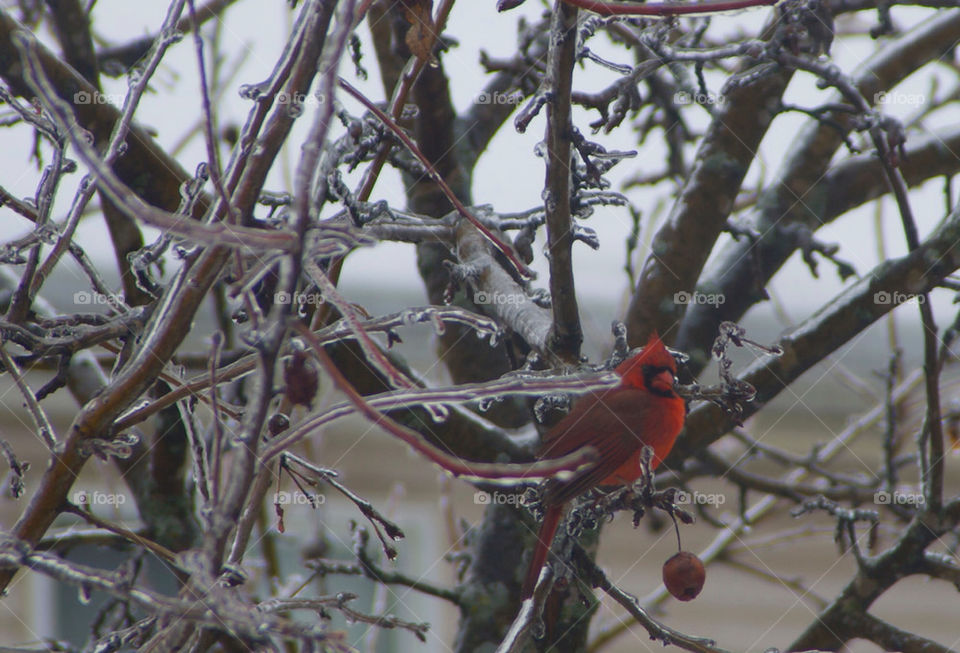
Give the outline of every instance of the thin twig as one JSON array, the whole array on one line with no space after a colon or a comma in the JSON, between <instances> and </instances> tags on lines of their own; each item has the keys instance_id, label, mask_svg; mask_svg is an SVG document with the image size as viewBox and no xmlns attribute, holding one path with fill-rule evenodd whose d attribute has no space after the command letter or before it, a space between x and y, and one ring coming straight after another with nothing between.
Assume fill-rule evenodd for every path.
<instances>
[{"instance_id":1,"label":"thin twig","mask_svg":"<svg viewBox=\"0 0 960 653\"><path fill-rule=\"evenodd\" d=\"M673 3L606 2L598 0L562 0L564 3L606 16L625 15L672 16L731 11L754 7L773 5L778 0L710 0L685 4Z\"/></svg>"},{"instance_id":2,"label":"thin twig","mask_svg":"<svg viewBox=\"0 0 960 653\"><path fill-rule=\"evenodd\" d=\"M28 409L35 422L38 434L49 450L55 453L58 443L55 431L33 392L27 384L21 371L9 355L4 347L0 346L0 362L13 379L25 401Z\"/></svg>"},{"instance_id":3,"label":"thin twig","mask_svg":"<svg viewBox=\"0 0 960 653\"><path fill-rule=\"evenodd\" d=\"M573 363L579 360L583 336L574 282L572 251L574 240L574 223L571 213L571 173L573 165L571 142L573 135L570 99L572 88L573 69L576 62L578 39L578 10L558 0L554 8L550 30L551 43L548 54L546 75L538 92L548 96L545 140L547 145L544 199L550 272L550 286L553 322L548 344L560 359Z\"/></svg>"}]
</instances>

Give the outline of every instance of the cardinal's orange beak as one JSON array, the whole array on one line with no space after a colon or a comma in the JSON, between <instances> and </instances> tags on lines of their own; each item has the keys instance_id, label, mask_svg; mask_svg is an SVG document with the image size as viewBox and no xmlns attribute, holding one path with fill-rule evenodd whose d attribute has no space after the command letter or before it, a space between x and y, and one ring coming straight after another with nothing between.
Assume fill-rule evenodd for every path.
<instances>
[{"instance_id":1,"label":"cardinal's orange beak","mask_svg":"<svg viewBox=\"0 0 960 653\"><path fill-rule=\"evenodd\" d=\"M675 379L674 374L668 370L663 370L650 378L649 382L651 390L663 393L669 392L673 390Z\"/></svg>"}]
</instances>

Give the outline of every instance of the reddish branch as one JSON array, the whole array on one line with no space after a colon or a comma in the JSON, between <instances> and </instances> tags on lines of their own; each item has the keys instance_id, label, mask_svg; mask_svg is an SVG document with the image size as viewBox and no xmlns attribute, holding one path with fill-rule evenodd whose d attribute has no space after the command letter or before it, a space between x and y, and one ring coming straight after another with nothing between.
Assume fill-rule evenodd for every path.
<instances>
[{"instance_id":1,"label":"reddish branch","mask_svg":"<svg viewBox=\"0 0 960 653\"><path fill-rule=\"evenodd\" d=\"M313 332L304 324L295 321L290 327L308 342L316 355L317 359L339 390L343 392L361 414L410 446L429 460L455 476L482 479L499 480L511 478L522 478L529 481L563 472L573 471L592 461L594 453L591 447L585 452L535 464L523 465L472 462L451 456L423 440L420 434L398 423L374 407L356 390L335 365Z\"/></svg>"},{"instance_id":2,"label":"reddish branch","mask_svg":"<svg viewBox=\"0 0 960 653\"><path fill-rule=\"evenodd\" d=\"M395 367L371 338L364 328L354 306L338 293L333 282L315 262L307 260L304 265L310 277L317 284L325 300L337 308L342 315L344 321L349 327L352 334L356 339L368 361L377 371L381 373L392 386L403 388L411 388L416 386L408 377Z\"/></svg>"},{"instance_id":3,"label":"reddish branch","mask_svg":"<svg viewBox=\"0 0 960 653\"><path fill-rule=\"evenodd\" d=\"M372 407L378 410L390 411L417 406L427 407L449 406L471 402L493 402L498 399L510 396L539 397L561 393L580 394L607 389L616 385L620 378L614 373L603 374L536 377L512 376L486 382L462 384L445 388L420 388L413 390L393 391L365 397L365 401ZM356 412L352 402L343 402L332 406L323 412L312 415L271 441L262 454L262 459L269 461L324 425ZM535 467L526 477L530 479Z\"/></svg>"},{"instance_id":4,"label":"reddish branch","mask_svg":"<svg viewBox=\"0 0 960 653\"><path fill-rule=\"evenodd\" d=\"M488 318L474 314L458 307L444 307L427 306L411 308L397 313L362 321L360 325L365 332L375 331L388 333L395 327L431 321L437 330L442 330L444 323L460 324L474 329L479 337L497 337L498 331L497 324ZM122 415L115 423L114 427L117 432L121 432L141 422L177 401L191 396L209 403L210 397L203 390L211 387L212 375L208 372L186 381L162 372L160 378L173 387L169 392L147 404L138 407ZM216 369L216 383L226 383L242 377L254 371L257 362L253 353ZM356 332L343 319L316 333L318 339L323 345L353 337ZM239 419L239 413L221 404L220 411L235 419ZM110 343L103 343L104 347L118 354L120 350Z\"/></svg>"},{"instance_id":5,"label":"reddish branch","mask_svg":"<svg viewBox=\"0 0 960 653\"><path fill-rule=\"evenodd\" d=\"M510 261L518 275L524 278L531 279L536 276L523 262L519 260L511 247L501 241L467 209L409 136L384 112L349 83L341 78L340 83L342 87L376 116L409 150L421 163L425 168L429 177L438 185L443 193L460 214L474 225L491 243L498 250Z\"/></svg>"},{"instance_id":6,"label":"reddish branch","mask_svg":"<svg viewBox=\"0 0 960 653\"><path fill-rule=\"evenodd\" d=\"M419 77L423 66L428 62L412 54L405 67L404 71L392 95L388 114L396 121L400 120L410 90ZM374 160L365 172L357 196L358 201L367 201L392 148L392 142L385 141L380 147ZM445 27L448 16L453 4L453 0L445 0L440 7L434 20L434 25L424 25L430 31L433 41L437 40Z\"/></svg>"}]
</instances>

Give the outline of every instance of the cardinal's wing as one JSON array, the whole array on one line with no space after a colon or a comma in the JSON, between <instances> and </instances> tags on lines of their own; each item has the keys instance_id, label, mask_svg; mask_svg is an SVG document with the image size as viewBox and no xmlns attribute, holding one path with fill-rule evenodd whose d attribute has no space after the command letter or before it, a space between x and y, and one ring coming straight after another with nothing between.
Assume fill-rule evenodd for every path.
<instances>
[{"instance_id":1,"label":"cardinal's wing","mask_svg":"<svg viewBox=\"0 0 960 653\"><path fill-rule=\"evenodd\" d=\"M555 458L571 453L586 446L594 447L597 457L592 467L569 481L558 481L550 483L545 498L550 504L563 503L578 496L607 478L626 462L630 456L639 456L643 443L641 436L645 424L649 424L651 415L651 397L636 389L617 388L608 392L586 397L576 404L573 410L546 435L540 451L541 458Z\"/></svg>"}]
</instances>

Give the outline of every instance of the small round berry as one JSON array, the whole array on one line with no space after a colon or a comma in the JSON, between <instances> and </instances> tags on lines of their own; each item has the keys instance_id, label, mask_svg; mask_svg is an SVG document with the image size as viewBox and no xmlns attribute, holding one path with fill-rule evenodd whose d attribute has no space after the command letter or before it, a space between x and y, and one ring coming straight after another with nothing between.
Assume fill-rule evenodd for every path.
<instances>
[{"instance_id":1,"label":"small round berry","mask_svg":"<svg viewBox=\"0 0 960 653\"><path fill-rule=\"evenodd\" d=\"M702 590L705 580L705 569L703 564L696 555L685 551L681 551L673 556L664 564L662 574L664 584L672 596L681 601L689 601L697 597Z\"/></svg>"},{"instance_id":2,"label":"small round berry","mask_svg":"<svg viewBox=\"0 0 960 653\"><path fill-rule=\"evenodd\" d=\"M284 431L288 429L290 425L290 421L288 416L282 413L275 413L268 419L268 429L271 436L275 437Z\"/></svg>"}]
</instances>

